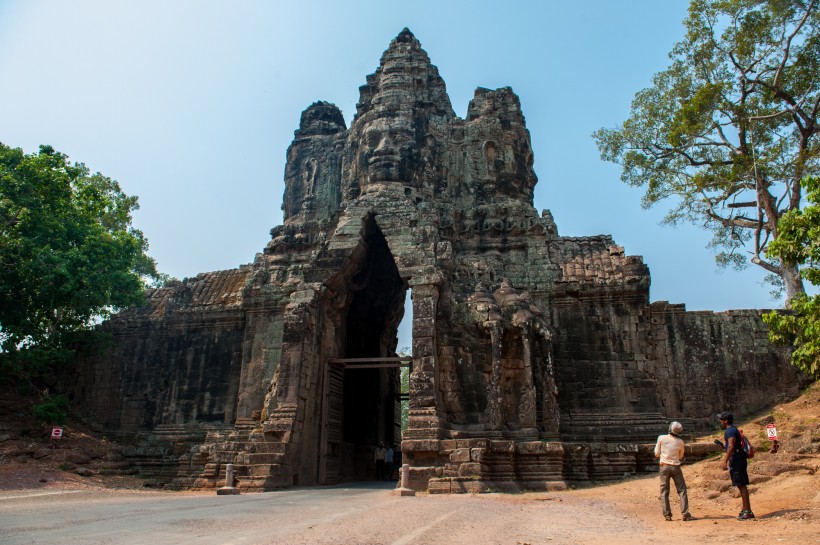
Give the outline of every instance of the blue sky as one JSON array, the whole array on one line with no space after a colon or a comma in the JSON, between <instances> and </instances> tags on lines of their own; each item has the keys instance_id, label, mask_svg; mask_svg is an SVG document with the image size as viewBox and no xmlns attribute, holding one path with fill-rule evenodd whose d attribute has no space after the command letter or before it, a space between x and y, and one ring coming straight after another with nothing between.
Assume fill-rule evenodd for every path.
<instances>
[{"instance_id":1,"label":"blue sky","mask_svg":"<svg viewBox=\"0 0 820 545\"><path fill-rule=\"evenodd\" d=\"M318 99L339 105L349 125L365 76L373 72L390 41L406 26L413 31L444 78L456 113L463 117L475 88L511 86L520 98L532 139L539 182L535 192L535 208L551 210L562 236L610 234L630 255L642 255L652 274L651 299L685 303L690 310L779 307L762 283L763 271L755 267L743 272L718 270L708 248L709 234L693 226L660 226L666 208L641 209L641 191L620 183L618 166L601 161L591 134L600 127L614 127L627 117L633 94L650 84L652 75L666 67L671 46L682 37L687 0L620 0L488 2L422 1L140 1L0 1L0 142L32 152L45 143L119 182L126 193L140 196L135 225L144 231L161 271L182 278L251 262L268 240L271 227L280 224L285 154L303 110Z\"/></svg>"}]
</instances>

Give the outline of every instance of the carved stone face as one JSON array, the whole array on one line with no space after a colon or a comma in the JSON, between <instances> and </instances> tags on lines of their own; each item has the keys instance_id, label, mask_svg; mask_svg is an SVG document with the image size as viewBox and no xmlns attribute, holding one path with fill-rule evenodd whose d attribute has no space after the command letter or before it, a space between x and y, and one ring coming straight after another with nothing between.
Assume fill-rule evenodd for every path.
<instances>
[{"instance_id":1,"label":"carved stone face","mask_svg":"<svg viewBox=\"0 0 820 545\"><path fill-rule=\"evenodd\" d=\"M379 117L366 123L362 130L360 143L356 158L357 169L361 175L360 179L363 186L383 182L409 182L419 164L419 147L416 141L416 131L409 116Z\"/></svg>"}]
</instances>

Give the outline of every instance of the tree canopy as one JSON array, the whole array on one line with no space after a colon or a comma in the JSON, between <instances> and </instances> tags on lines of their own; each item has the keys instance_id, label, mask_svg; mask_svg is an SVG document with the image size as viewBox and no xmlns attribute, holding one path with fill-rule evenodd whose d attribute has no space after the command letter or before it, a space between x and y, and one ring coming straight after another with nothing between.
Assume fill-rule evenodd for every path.
<instances>
[{"instance_id":1,"label":"tree canopy","mask_svg":"<svg viewBox=\"0 0 820 545\"><path fill-rule=\"evenodd\" d=\"M766 270L770 281L785 288L788 300L804 291L798 263L788 257L768 257L767 247L778 235L777 221L787 211L800 209L803 197L800 182L805 176L818 174L818 115L820 108L820 20L816 0L692 0L685 23L686 35L670 52L670 66L653 77L652 86L636 93L628 118L618 129L600 129L593 135L603 159L622 165L622 181L646 189L642 201L645 208L667 198L671 203L666 222L690 221L711 230L719 264L743 267L752 262Z\"/></svg>"},{"instance_id":2,"label":"tree canopy","mask_svg":"<svg viewBox=\"0 0 820 545\"><path fill-rule=\"evenodd\" d=\"M48 146L41 146L38 153L28 154L0 143L0 378L10 379L35 377L58 361L71 357L67 346L78 333L87 330L98 320L118 309L143 301L144 279L157 276L154 261L146 254L148 244L142 233L132 226L132 212L138 208L137 198L125 195L117 182L98 173L92 175L84 164L70 164L67 157Z\"/></svg>"},{"instance_id":3,"label":"tree canopy","mask_svg":"<svg viewBox=\"0 0 820 545\"><path fill-rule=\"evenodd\" d=\"M811 177L804 180L803 187L806 192L807 206L801 210L792 210L783 215L779 222L779 237L770 244L768 251L772 257L783 260L791 260L803 265L802 274L813 286L820 286L820 179ZM792 361L801 371L820 379L820 296L797 295L792 301L791 312L787 313L772 312L763 317L770 328L769 338L774 342L793 345Z\"/></svg>"}]
</instances>

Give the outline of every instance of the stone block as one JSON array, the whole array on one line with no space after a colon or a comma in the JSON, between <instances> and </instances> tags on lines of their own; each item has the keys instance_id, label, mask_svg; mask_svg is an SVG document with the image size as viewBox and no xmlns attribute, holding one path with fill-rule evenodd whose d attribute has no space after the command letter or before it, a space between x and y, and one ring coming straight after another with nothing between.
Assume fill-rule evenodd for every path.
<instances>
[{"instance_id":1,"label":"stone block","mask_svg":"<svg viewBox=\"0 0 820 545\"><path fill-rule=\"evenodd\" d=\"M481 462L486 460L488 451L486 448L474 448L470 450L470 457L471 461L476 462Z\"/></svg>"},{"instance_id":2,"label":"stone block","mask_svg":"<svg viewBox=\"0 0 820 545\"><path fill-rule=\"evenodd\" d=\"M449 456L450 462L469 462L471 459L470 448L455 449Z\"/></svg>"},{"instance_id":3,"label":"stone block","mask_svg":"<svg viewBox=\"0 0 820 545\"><path fill-rule=\"evenodd\" d=\"M515 452L515 442L504 440L502 441L496 440L489 441L488 450L492 452L499 452L511 453Z\"/></svg>"},{"instance_id":4,"label":"stone block","mask_svg":"<svg viewBox=\"0 0 820 545\"><path fill-rule=\"evenodd\" d=\"M476 463L462 463L459 468L458 473L459 477L467 477L480 476L482 473L482 464Z\"/></svg>"},{"instance_id":5,"label":"stone block","mask_svg":"<svg viewBox=\"0 0 820 545\"><path fill-rule=\"evenodd\" d=\"M442 477L457 477L459 472L460 463L445 463L443 467Z\"/></svg>"},{"instance_id":6,"label":"stone block","mask_svg":"<svg viewBox=\"0 0 820 545\"><path fill-rule=\"evenodd\" d=\"M439 452L439 440L404 440L401 446L403 452Z\"/></svg>"},{"instance_id":7,"label":"stone block","mask_svg":"<svg viewBox=\"0 0 820 545\"><path fill-rule=\"evenodd\" d=\"M484 481L476 480L467 480L460 479L452 481L451 485L451 493L460 493L477 494L489 491L489 487Z\"/></svg>"},{"instance_id":8,"label":"stone block","mask_svg":"<svg viewBox=\"0 0 820 545\"><path fill-rule=\"evenodd\" d=\"M451 494L451 483L449 479L431 479L427 484L427 490L429 494Z\"/></svg>"},{"instance_id":9,"label":"stone block","mask_svg":"<svg viewBox=\"0 0 820 545\"><path fill-rule=\"evenodd\" d=\"M262 453L278 453L282 454L286 452L287 447L287 443L277 442L267 442L262 441L254 443L249 447L253 448L253 452Z\"/></svg>"},{"instance_id":10,"label":"stone block","mask_svg":"<svg viewBox=\"0 0 820 545\"><path fill-rule=\"evenodd\" d=\"M439 443L439 451L443 454L448 454L460 446L458 441L454 440L441 440Z\"/></svg>"},{"instance_id":11,"label":"stone block","mask_svg":"<svg viewBox=\"0 0 820 545\"><path fill-rule=\"evenodd\" d=\"M216 490L216 495L239 495L241 491L237 488L232 486L224 486Z\"/></svg>"},{"instance_id":12,"label":"stone block","mask_svg":"<svg viewBox=\"0 0 820 545\"><path fill-rule=\"evenodd\" d=\"M457 441L457 448L487 448L488 443L488 439L461 439Z\"/></svg>"},{"instance_id":13,"label":"stone block","mask_svg":"<svg viewBox=\"0 0 820 545\"><path fill-rule=\"evenodd\" d=\"M687 443L685 448L686 452L686 458L701 458L707 456L712 453L723 452L722 449L712 442L693 442L691 443Z\"/></svg>"},{"instance_id":14,"label":"stone block","mask_svg":"<svg viewBox=\"0 0 820 545\"><path fill-rule=\"evenodd\" d=\"M245 455L244 463L249 464L279 464L284 463L287 459L287 455L280 453L254 453L252 454Z\"/></svg>"},{"instance_id":15,"label":"stone block","mask_svg":"<svg viewBox=\"0 0 820 545\"><path fill-rule=\"evenodd\" d=\"M427 467L412 467L412 465L409 469L409 476L411 480L416 481L422 480L426 481L433 478L438 477L442 469L438 467L429 466Z\"/></svg>"},{"instance_id":16,"label":"stone block","mask_svg":"<svg viewBox=\"0 0 820 545\"><path fill-rule=\"evenodd\" d=\"M192 487L197 489L208 488L215 488L215 482L209 479L199 478L194 480Z\"/></svg>"},{"instance_id":17,"label":"stone block","mask_svg":"<svg viewBox=\"0 0 820 545\"><path fill-rule=\"evenodd\" d=\"M268 421L263 424L263 429L264 433L269 433L286 432L292 430L293 422L292 420L279 420L275 421Z\"/></svg>"},{"instance_id":18,"label":"stone block","mask_svg":"<svg viewBox=\"0 0 820 545\"><path fill-rule=\"evenodd\" d=\"M541 441L535 441L533 442L519 442L515 444L515 452L518 454L530 455L539 454L545 454L547 451L547 444Z\"/></svg>"}]
</instances>

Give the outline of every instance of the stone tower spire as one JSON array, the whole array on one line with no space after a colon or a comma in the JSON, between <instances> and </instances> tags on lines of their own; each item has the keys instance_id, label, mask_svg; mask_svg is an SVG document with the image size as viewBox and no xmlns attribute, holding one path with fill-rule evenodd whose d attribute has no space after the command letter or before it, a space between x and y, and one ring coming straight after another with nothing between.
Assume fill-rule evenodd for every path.
<instances>
[{"instance_id":1,"label":"stone tower spire","mask_svg":"<svg viewBox=\"0 0 820 545\"><path fill-rule=\"evenodd\" d=\"M429 116L438 116L451 117L455 116L444 82L435 66L431 64L429 56L422 48L420 43L408 28L404 28L392 42L381 57L380 64L375 73L367 76L367 84L360 87L360 97L354 122L374 109L390 109L423 108Z\"/></svg>"},{"instance_id":2,"label":"stone tower spire","mask_svg":"<svg viewBox=\"0 0 820 545\"><path fill-rule=\"evenodd\" d=\"M380 65L374 73L368 76L366 85L360 87L360 98L355 116L348 133L343 168L343 200L353 200L364 192L381 190L387 184L396 184L412 190L419 190L421 183L423 157L436 156L435 144L456 118L443 79L415 36L406 27L391 43L381 58Z\"/></svg>"}]
</instances>

